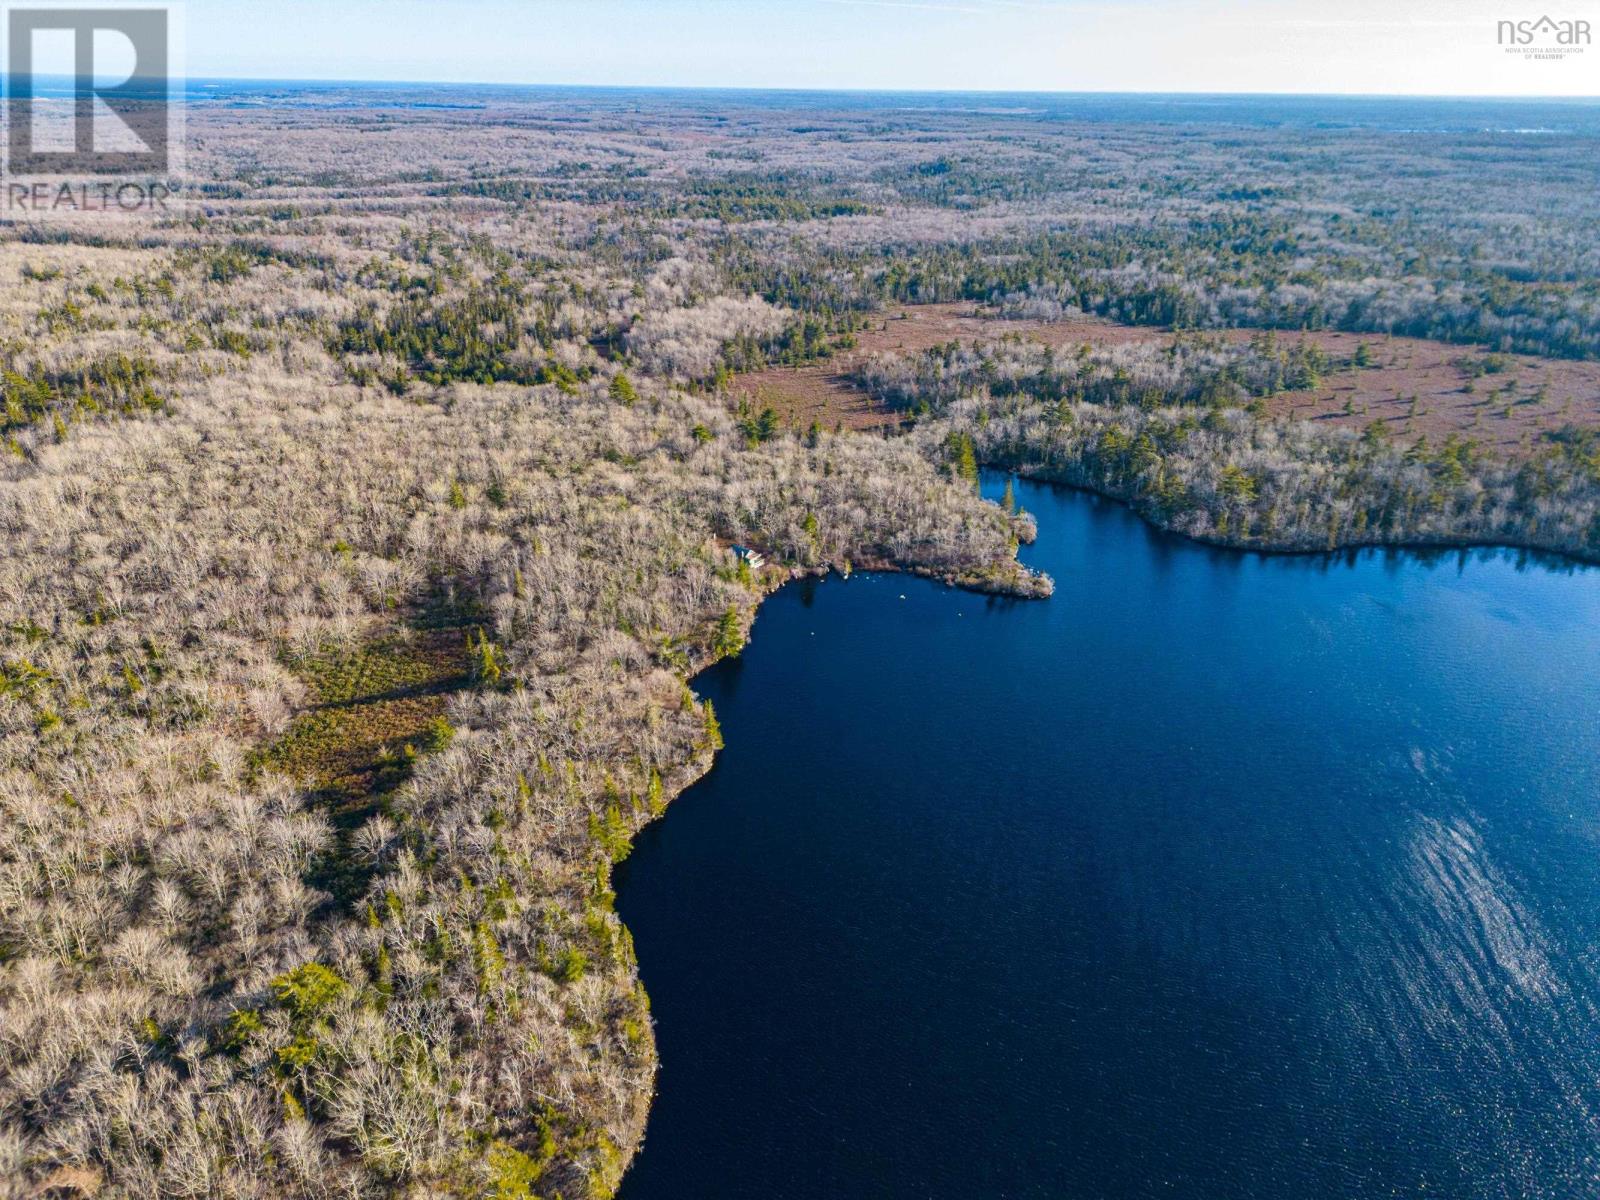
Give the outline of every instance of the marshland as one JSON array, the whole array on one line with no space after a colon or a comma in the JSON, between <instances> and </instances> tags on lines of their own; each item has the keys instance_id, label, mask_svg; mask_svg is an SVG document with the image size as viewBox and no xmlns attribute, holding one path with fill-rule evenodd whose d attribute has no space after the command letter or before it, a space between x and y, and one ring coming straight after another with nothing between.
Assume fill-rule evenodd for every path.
<instances>
[{"instance_id":1,"label":"marshland","mask_svg":"<svg viewBox=\"0 0 1600 1200\"><path fill-rule=\"evenodd\" d=\"M688 680L742 650L762 600L787 580L866 571L915 572L963 603L1048 607L1056 581L1029 556L1036 518L978 485L984 467L1090 490L1193 542L1320 555L1363 546L1515 546L1575 562L1600 556L1599 109L1537 101L1158 105L1066 97L993 99L516 89L217 85L190 101L184 202L164 215L112 223L64 214L4 226L0 259L0 1172L11 1191L123 1196L611 1196L643 1141L657 1078L656 1029L632 937L615 913L612 869L723 748L719 716Z\"/></svg>"}]
</instances>

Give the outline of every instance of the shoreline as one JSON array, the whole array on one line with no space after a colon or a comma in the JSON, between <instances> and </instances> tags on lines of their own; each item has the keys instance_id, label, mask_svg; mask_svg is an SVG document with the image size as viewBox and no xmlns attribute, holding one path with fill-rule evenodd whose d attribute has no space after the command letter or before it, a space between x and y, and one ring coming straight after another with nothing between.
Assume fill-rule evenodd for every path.
<instances>
[{"instance_id":1,"label":"shoreline","mask_svg":"<svg viewBox=\"0 0 1600 1200\"><path fill-rule=\"evenodd\" d=\"M1007 578L955 574L932 567L897 564L889 559L869 558L842 568L832 563L813 567L769 565L755 582L755 603L739 612L741 640L747 644L755 622L765 602L784 588L808 579L825 580L834 575L846 582L855 571L908 574L953 589L1020 600L1048 599L1055 587L1050 576L1027 566L1013 556L1016 572ZM675 803L714 769L721 744L714 744L684 764L669 789L663 780L663 801L658 811L646 814L629 834L629 855L607 863L605 889L616 898L618 870L624 867L638 835L669 815ZM650 1091L636 1111L637 1126L626 1145L619 1145L621 1157L617 1189L643 1146L654 1104L661 1065L656 1045L654 1015L645 1025L648 1042ZM707 702L695 689L695 681L718 664L738 657L741 651L720 655L707 651L691 659L680 680L700 704ZM643 995L649 1011L649 994L633 952L629 957L633 986ZM1017 522L1020 544L1031 544L1037 536L1030 522ZM618 915L617 920L631 948L633 936L631 929Z\"/></svg>"},{"instance_id":2,"label":"shoreline","mask_svg":"<svg viewBox=\"0 0 1600 1200\"><path fill-rule=\"evenodd\" d=\"M1020 469L986 466L984 470L1116 504L1159 534L1213 550L1265 558L1328 558L1371 551L1389 551L1419 558L1435 553L1487 551L1531 554L1550 561L1540 565L1563 570L1600 568L1600 561L1542 547L1505 542L1471 541L1435 543L1363 541L1343 542L1333 548L1247 545L1200 537L1166 526L1125 498L1103 490ZM926 568L907 567L888 560L869 560L844 571L832 565L811 568L771 566L759 583L759 595L748 612L741 611L741 632L747 642L763 603L784 588L807 579L825 580L834 575L847 582L854 571L913 575L956 590L1022 599L1049 598L1050 593L1027 593L991 587ZM649 816L633 830L632 839L670 814L673 806L686 792L706 778L717 763L716 748L685 764L685 773L679 785L668 794L660 811ZM624 1147L620 1178L624 1178L644 1144L651 1112L654 1108L661 1066L655 1038L654 1016L648 1024L651 1066L649 1096L641 1108L639 1129L631 1145ZM707 655L692 660L682 682L703 702L694 686L697 679L722 662L739 655ZM648 989L635 956L631 963L635 985L648 1000ZM607 886L615 895L618 870L625 863L613 862L607 873ZM1026 567L1029 577L1050 580L1050 576ZM631 942L632 929L618 918Z\"/></svg>"},{"instance_id":3,"label":"shoreline","mask_svg":"<svg viewBox=\"0 0 1600 1200\"><path fill-rule=\"evenodd\" d=\"M1342 537L1333 545L1296 544L1291 542L1252 541L1248 542L1192 533L1163 522L1157 515L1141 507L1135 500L1107 489L1054 476L1048 468L1014 467L987 464L984 469L1009 474L1026 481L1080 492L1118 504L1160 533L1212 549L1271 557L1317 558L1373 550L1386 550L1417 555L1476 550L1510 551L1547 557L1573 567L1600 568L1600 556L1507 538L1496 539L1464 536L1458 539Z\"/></svg>"},{"instance_id":4,"label":"shoreline","mask_svg":"<svg viewBox=\"0 0 1600 1200\"><path fill-rule=\"evenodd\" d=\"M837 775L816 775L816 757L787 758L780 747L792 745L820 704L824 710L840 687L853 692L863 646L888 642L893 651L869 660L880 685L871 690L872 703L851 706L841 724L860 725L858 714L905 688L903 681L881 676L918 644L949 644L955 633L943 619L964 606L958 598L917 589L908 608L895 603L896 592L909 591L889 576L864 580L868 590L852 602L842 589L809 597L810 586L781 599L768 615L762 641L749 661L695 679L694 686L723 709L733 754L684 814L683 822L640 842L631 875L619 877L619 910L640 939L643 984L658 1001L665 1060L651 1130L658 1144L633 1169L638 1175L618 1193L624 1198L675 1197L694 1190L681 1185L685 1165L736 1143L761 1145L761 1133L783 1106L762 1098L773 1077L765 1068L746 1069L752 1037L769 1027L783 1028L793 995L780 990L762 990L760 1011L749 1015L753 1032L730 1038L727 1053L713 1052L720 1022L733 1017L745 1024L743 995L729 1003L727 984L752 977L784 982L816 952L810 922L817 906L840 904L829 896L857 894L848 885L842 893L834 881L852 877L826 872L814 899L794 906L806 914L797 922L773 917L769 899L794 895L790 889L812 863L832 864L839 817L857 803L848 790L858 753L871 753L873 733L829 749L824 739L822 756L838 763ZM1218 639L1197 653L1226 661L1239 640L1256 637L1252 609L1260 609L1281 635L1276 652L1263 646L1257 661L1273 664L1280 683L1294 684L1299 661L1282 653L1316 629L1317 658L1336 673L1352 658L1341 630L1411 630L1408 640L1350 637L1349 646L1360 646L1358 662L1386 662L1399 645L1414 659L1408 669L1395 665L1392 685L1407 696L1411 671L1430 668L1436 647L1403 600L1430 598L1470 623L1500 607L1502 595L1593 596L1593 575L1566 576L1529 568L1526 593L1521 580L1510 584L1512 559L1473 560L1464 573L1471 586L1461 588L1453 561L1433 565L1411 557L1390 570L1384 560L1344 561L1311 571L1289 563L1257 567L1178 550L1146 536L1091 493L1069 496L1052 484L1049 491L1017 488L1018 499L1041 516L1040 561L1062 581L1057 616L1045 621L1046 610L1007 611L988 616L984 634L951 654L972 662L972 675L1005 681L1010 673L993 665L1015 658L991 659L979 652L994 637L1017 654L1027 655L1029 639L1050 638L1062 662L1071 660L1076 644L1071 634L1128 581L1138 582L1138 617L1111 620L1110 629L1120 634L1132 625L1150 627L1150 616L1182 611L1194 626L1184 638L1215 628ZM838 795L828 806L797 820L790 790L763 794L761 781L770 778L775 760L790 768L784 777L803 779L802 792ZM757 918L736 908L720 915L724 868L753 873L752 895L761 903ZM788 846L797 828L806 831L799 852L782 854L795 869L768 875L768 867L738 867L755 848ZM1207 762L1226 768L1230 739L1241 729L1230 707L1207 716L1214 727ZM1434 796L1435 779L1414 780L1406 747L1434 745L1403 726L1387 768ZM1137 692L1215 677L1191 663L1166 658L1175 671L1156 680L1135 678L1128 687ZM1273 730L1281 720L1306 745L1324 741L1314 724L1294 721L1275 704L1285 693L1272 690L1273 702L1256 706ZM695 966L710 944L726 944L734 933L729 973L703 979ZM922 821L914 817L903 823L871 823L872 834L886 839L865 856L869 862ZM1354 779L1366 779L1366 757L1359 739L1329 755L1347 763ZM1115 660L1135 662L1149 649L1124 637L1105 637L1092 645L1112 645ZM1084 676L1064 687L1083 696L1083 708L1071 710L1074 722L1096 721L1095 689L1083 690ZM1054 708L1032 703L1039 717L1020 746L1035 745L1039 729L1064 728ZM1135 845L1160 806L1152 805L1120 831L1127 845ZM1503 647L1520 645L1522 620L1489 625ZM1412 815L1406 806L1373 805L1371 809L1403 831ZM698 928L693 917L703 910L716 922L711 935L678 936L673 929ZM938 771L911 786L925 789L929 808L941 808ZM946 718L960 703L943 707L932 725L923 714L925 736L936 745ZM952 854L946 883L957 883L972 867L968 854ZM871 1105L851 1109L849 1131L874 1129ZM1359 672L1334 675L1342 692L1360 696L1364 685ZM1310 822L1314 828L1343 827L1343 811L1326 809ZM1468 656L1464 662L1497 662L1500 673L1521 679L1504 655ZM1171 855L1165 848L1145 865L1157 887ZM1438 695L1448 699L1458 695L1459 677L1441 670ZM1320 711L1337 711L1337 702L1318 688L1307 702ZM1234 796L1241 821L1257 820L1250 794ZM1287 789L1276 799L1286 814L1297 812L1298 790ZM1201 851L1185 865L1199 878L1213 867ZM876 928L872 906L848 914L862 928ZM937 958L919 958L916 976L925 987ZM1339 612L1350 614L1351 626L1328 628L1320 618ZM1183 760L1163 756L1148 772L1151 779ZM757 832L723 833L730 825L744 831L746 805L762 815L748 822ZM914 1094L896 1118L915 1123L918 1103ZM1183 642L1168 625L1160 647L1181 650ZM721 1094L744 1099L732 1109L708 1108ZM1282 770L1307 777L1304 761L1284 758ZM1117 827L1115 800L1102 802L1107 827ZM1178 732L1171 739L1174 753L1197 753ZM1130 727L1146 714L1141 705L1123 706ZM1008 813L1005 827L1026 845L1027 826L1015 826ZM807 1051L823 1045L812 1032L795 1042ZM1275 861L1273 870L1305 870L1297 860ZM877 1032L881 1013L868 1013L862 1029ZM736 1138L724 1135L728 1117L740 1117ZM1083 1004L1090 1011L1099 993L1085 986ZM964 1080L954 1076L950 1092L965 1099ZM1125 575L1119 567L1126 562L1142 563L1144 570ZM1096 877L1092 869L1072 877L1074 887ZM1107 755L1109 778L1127 771ZM1349 778L1328 785L1330 795L1350 785ZM1372 710L1387 718L1387 694ZM762 1152L750 1161L775 1162L775 1153ZM986 475L985 492L992 492L1001 481ZM774 704L774 688L795 694ZM1069 834L1082 827L1067 818L1061 827ZM783 1153L795 1153L794 1139L782 1139ZM865 990L851 997L857 1005L874 995ZM1076 1103L1080 1094L1068 1084L1062 1092ZM1210 580L1206 591L1196 591L1192 579ZM1302 923L1287 936L1309 938ZM1407 842L1393 842L1403 863ZM1455 607L1469 601L1470 619ZM1101 744L1092 742L1086 756L1101 752ZM1023 684L1016 695L1038 697ZM1238 845L1253 848L1258 842L1243 837ZM1578 630L1576 645L1593 640ZM887 946L881 939L876 944L880 961ZM1276 1143L1265 1143L1261 1152L1280 1150ZM1183 796L1182 782L1173 785L1173 796ZM1062 961L1068 969L1082 960L1074 957ZM1003 681L995 693L1013 695ZM1286 1156L1302 1153L1284 1142ZM1199 818L1196 827L1212 827L1208 818ZM815 1088L801 1094L808 1100L820 1093ZM944 614L930 625L929 612ZM791 723L784 713L804 714ZM961 778L969 785L982 773ZM848 1018L848 1006L833 1018ZM1380 884L1390 876L1374 871ZM1034 773L1033 779L1062 778ZM942 831L939 846L951 839ZM806 641L809 629L819 641ZM954 784L951 792L971 790Z\"/></svg>"}]
</instances>

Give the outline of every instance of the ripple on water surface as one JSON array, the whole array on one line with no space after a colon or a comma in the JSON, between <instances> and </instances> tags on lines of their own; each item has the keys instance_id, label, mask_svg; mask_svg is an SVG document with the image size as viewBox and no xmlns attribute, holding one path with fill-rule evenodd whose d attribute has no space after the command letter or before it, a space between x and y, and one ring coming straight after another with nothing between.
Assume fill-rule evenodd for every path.
<instances>
[{"instance_id":1,"label":"ripple on water surface","mask_svg":"<svg viewBox=\"0 0 1600 1200\"><path fill-rule=\"evenodd\" d=\"M1584 1197L1600 1195L1600 717L1600 572L1551 569L1507 553L1274 559L1217 552L1159 536L1118 508L1076 494L1023 485L1042 537L1025 555L1059 583L1045 604L989 600L894 576L793 586L767 602L743 659L712 669L696 685L715 702L729 742L714 771L642 837L618 882L657 1019L663 1071L646 1147L624 1185L623 1200L1059 1197Z\"/></svg>"}]
</instances>

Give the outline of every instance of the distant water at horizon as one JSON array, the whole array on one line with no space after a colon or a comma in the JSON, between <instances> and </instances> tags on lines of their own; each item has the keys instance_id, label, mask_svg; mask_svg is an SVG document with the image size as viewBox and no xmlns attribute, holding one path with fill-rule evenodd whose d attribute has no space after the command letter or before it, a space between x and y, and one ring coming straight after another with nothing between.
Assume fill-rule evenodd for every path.
<instances>
[{"instance_id":1,"label":"distant water at horizon","mask_svg":"<svg viewBox=\"0 0 1600 1200\"><path fill-rule=\"evenodd\" d=\"M1118 506L1076 493L1022 483L1018 498L1039 517L1040 541L1023 554L1058 580L1054 599L1034 603L985 598L890 574L792 584L765 602L745 654L701 674L694 686L715 703L728 743L712 772L644 833L618 874L618 909L632 932L657 1025L662 1067L649 1133L620 1200L1093 1200L1099 1198L1578 1200L1600 1192L1600 571L1504 551L1271 558L1210 549L1161 535Z\"/></svg>"},{"instance_id":2,"label":"distant water at horizon","mask_svg":"<svg viewBox=\"0 0 1600 1200\"><path fill-rule=\"evenodd\" d=\"M1370 131L1401 134L1486 134L1600 137L1600 97L1431 97L1293 94L933 92L644 87L371 81L235 79L192 76L179 85L181 97L193 105L245 108L284 104L323 109L365 108L485 110L508 102L580 103L592 109L633 109L645 102L690 113L734 108L826 113L926 114L945 118L966 115L1028 123L1136 124L1320 131ZM72 95L71 77L40 75L35 80L36 94L49 99Z\"/></svg>"},{"instance_id":3,"label":"distant water at horizon","mask_svg":"<svg viewBox=\"0 0 1600 1200\"><path fill-rule=\"evenodd\" d=\"M804 110L965 113L1018 119L1095 123L1137 123L1321 129L1368 129L1391 132L1530 133L1600 136L1600 98L1403 97L1243 94L913 92L729 89L346 81L245 80L196 77L187 81L185 94L190 100L249 106L292 97L303 103L333 106L437 107L484 106L511 99L580 100L592 105L631 104L644 100L691 109L727 106Z\"/></svg>"}]
</instances>

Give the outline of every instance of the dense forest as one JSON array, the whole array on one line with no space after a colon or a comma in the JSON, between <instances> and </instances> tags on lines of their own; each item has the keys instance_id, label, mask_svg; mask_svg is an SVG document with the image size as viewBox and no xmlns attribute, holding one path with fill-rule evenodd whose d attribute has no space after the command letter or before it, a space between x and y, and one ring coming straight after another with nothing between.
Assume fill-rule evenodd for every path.
<instances>
[{"instance_id":1,"label":"dense forest","mask_svg":"<svg viewBox=\"0 0 1600 1200\"><path fill-rule=\"evenodd\" d=\"M687 681L699 666L740 650L762 596L796 574L890 567L1019 597L1052 590L1014 557L1033 522L976 494L982 464L1016 469L1119 496L1162 525L1213 541L1302 550L1380 542L1495 540L1600 555L1600 403L1561 413L1519 457L1493 457L1466 437L1427 441L1271 417L1263 401L1360 365L1269 331L1335 328L1470 342L1463 355L1600 356L1599 158L1584 135L1146 123L1040 112L598 95L586 99L488 90L436 96L289 89L265 105L196 104L185 203L158 219L19 221L0 242L0 1175L21 1195L607 1197L643 1136L655 1067L653 1034L628 935L611 910L610 872L636 831L707 767L722 735ZM896 303L968 300L996 326L993 337L869 359L851 377L896 416L889 436L790 422L733 390L740 372L829 362ZM1051 347L1011 328L1086 315L1172 330L1162 345Z\"/></svg>"},{"instance_id":2,"label":"dense forest","mask_svg":"<svg viewBox=\"0 0 1600 1200\"><path fill-rule=\"evenodd\" d=\"M1244 345L1181 339L1162 352L1146 347L1060 356L1046 347L1018 343L985 349L944 346L914 358L880 356L861 371L864 385L921 415L921 438L932 454L942 445L951 464L964 452L983 462L1098 491L1127 501L1156 523L1201 539L1292 551L1367 544L1508 543L1600 559L1600 434L1591 428L1562 427L1537 450L1515 463L1484 455L1472 439L1452 435L1432 446L1425 436L1403 443L1378 419L1358 431L1262 418L1261 398L1285 387L1302 387L1325 366L1314 352L1276 350L1269 336Z\"/></svg>"}]
</instances>

